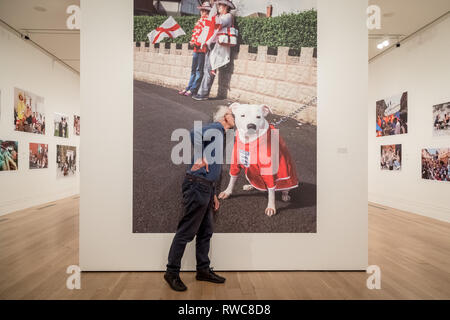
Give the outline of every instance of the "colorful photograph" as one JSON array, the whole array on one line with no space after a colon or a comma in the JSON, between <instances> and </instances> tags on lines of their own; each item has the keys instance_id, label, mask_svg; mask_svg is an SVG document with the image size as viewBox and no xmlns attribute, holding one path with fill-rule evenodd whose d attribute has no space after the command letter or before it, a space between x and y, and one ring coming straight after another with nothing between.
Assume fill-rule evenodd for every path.
<instances>
[{"instance_id":1,"label":"colorful photograph","mask_svg":"<svg viewBox=\"0 0 450 320\"><path fill-rule=\"evenodd\" d=\"M382 145L381 147L381 151L380 166L382 170L388 170L392 171L394 170L396 171L401 170L402 162L402 146L401 144L398 144L394 145Z\"/></svg>"},{"instance_id":2,"label":"colorful photograph","mask_svg":"<svg viewBox=\"0 0 450 320\"><path fill-rule=\"evenodd\" d=\"M54 136L59 137L67 138L69 137L68 128L68 118L67 116L63 114L55 113L54 116Z\"/></svg>"},{"instance_id":3,"label":"colorful photograph","mask_svg":"<svg viewBox=\"0 0 450 320\"><path fill-rule=\"evenodd\" d=\"M78 136L80 136L80 116L74 115L74 134Z\"/></svg>"},{"instance_id":4,"label":"colorful photograph","mask_svg":"<svg viewBox=\"0 0 450 320\"><path fill-rule=\"evenodd\" d=\"M37 169L48 168L48 144L30 143L29 144L29 168L32 169Z\"/></svg>"},{"instance_id":5,"label":"colorful photograph","mask_svg":"<svg viewBox=\"0 0 450 320\"><path fill-rule=\"evenodd\" d=\"M450 135L450 102L446 102L448 103L445 103L433 106L433 135L435 136L439 136Z\"/></svg>"},{"instance_id":6,"label":"colorful photograph","mask_svg":"<svg viewBox=\"0 0 450 320\"><path fill-rule=\"evenodd\" d=\"M77 163L76 146L57 145L57 177L65 177L72 176L76 174Z\"/></svg>"},{"instance_id":7,"label":"colorful photograph","mask_svg":"<svg viewBox=\"0 0 450 320\"><path fill-rule=\"evenodd\" d=\"M450 148L428 148L422 150L422 179L441 181L450 181L450 164L449 160L450 152Z\"/></svg>"},{"instance_id":8,"label":"colorful photograph","mask_svg":"<svg viewBox=\"0 0 450 320\"><path fill-rule=\"evenodd\" d=\"M377 137L404 134L408 132L407 120L408 112L408 93L404 91L404 93L388 98L380 100L376 102L376 133Z\"/></svg>"},{"instance_id":9,"label":"colorful photograph","mask_svg":"<svg viewBox=\"0 0 450 320\"><path fill-rule=\"evenodd\" d=\"M0 140L0 171L3 171L18 170L18 142L16 141L8 141Z\"/></svg>"},{"instance_id":10,"label":"colorful photograph","mask_svg":"<svg viewBox=\"0 0 450 320\"><path fill-rule=\"evenodd\" d=\"M25 132L40 134L45 134L45 123L44 102L44 98L32 93L18 88L14 88L14 120L15 130Z\"/></svg>"}]
</instances>

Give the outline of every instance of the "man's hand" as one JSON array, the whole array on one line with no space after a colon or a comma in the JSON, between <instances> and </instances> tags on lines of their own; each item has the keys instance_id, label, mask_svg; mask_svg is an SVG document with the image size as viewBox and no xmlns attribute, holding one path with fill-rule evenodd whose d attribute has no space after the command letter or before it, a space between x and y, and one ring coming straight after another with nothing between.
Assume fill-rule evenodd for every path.
<instances>
[{"instance_id":1,"label":"man's hand","mask_svg":"<svg viewBox=\"0 0 450 320\"><path fill-rule=\"evenodd\" d=\"M220 207L220 203L216 195L214 195L214 211L218 211L219 207Z\"/></svg>"},{"instance_id":2,"label":"man's hand","mask_svg":"<svg viewBox=\"0 0 450 320\"><path fill-rule=\"evenodd\" d=\"M202 168L202 167L206 167L206 172L209 172L209 166L205 157L201 159L198 159L191 168L191 171L196 171Z\"/></svg>"}]
</instances>

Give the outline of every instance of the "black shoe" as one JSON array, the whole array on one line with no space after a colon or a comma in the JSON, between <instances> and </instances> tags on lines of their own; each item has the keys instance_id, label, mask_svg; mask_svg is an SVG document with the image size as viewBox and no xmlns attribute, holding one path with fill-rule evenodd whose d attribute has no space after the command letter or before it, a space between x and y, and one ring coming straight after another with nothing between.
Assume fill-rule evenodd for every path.
<instances>
[{"instance_id":1,"label":"black shoe","mask_svg":"<svg viewBox=\"0 0 450 320\"><path fill-rule=\"evenodd\" d=\"M178 274L168 273L166 272L164 276L164 278L172 289L176 291L185 291L188 289L187 288L184 284L180 278Z\"/></svg>"},{"instance_id":2,"label":"black shoe","mask_svg":"<svg viewBox=\"0 0 450 320\"><path fill-rule=\"evenodd\" d=\"M203 101L208 99L207 97L201 96L197 94L196 94L192 96L192 99L199 101Z\"/></svg>"},{"instance_id":3,"label":"black shoe","mask_svg":"<svg viewBox=\"0 0 450 320\"><path fill-rule=\"evenodd\" d=\"M198 270L197 269L196 279L200 281L207 281L215 283L224 283L226 279L225 278L220 276L213 272L212 268L206 268L208 269Z\"/></svg>"}]
</instances>

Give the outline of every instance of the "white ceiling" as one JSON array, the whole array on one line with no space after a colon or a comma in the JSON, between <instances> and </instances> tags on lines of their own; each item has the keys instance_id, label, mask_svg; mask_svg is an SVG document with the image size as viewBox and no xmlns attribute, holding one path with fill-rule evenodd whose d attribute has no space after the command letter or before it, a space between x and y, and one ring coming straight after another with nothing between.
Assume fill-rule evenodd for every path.
<instances>
[{"instance_id":1,"label":"white ceiling","mask_svg":"<svg viewBox=\"0 0 450 320\"><path fill-rule=\"evenodd\" d=\"M68 6L74 4L79 5L80 0L0 0L0 18L11 26L28 35L34 41L75 69L79 71L80 41L79 32L66 29L66 21L69 15L65 12ZM383 51L376 48L377 44L384 38L390 35L401 35L401 38L407 36L444 14L450 10L450 0L369 0L369 4L375 4L381 7L381 29L369 31L369 59ZM395 39L391 39L391 45L395 45ZM44 7L45 11L39 10ZM272 0L273 4L277 0Z\"/></svg>"},{"instance_id":2,"label":"white ceiling","mask_svg":"<svg viewBox=\"0 0 450 320\"><path fill-rule=\"evenodd\" d=\"M79 60L80 54L80 41L79 30L67 30L66 21L69 16L66 12L68 6L74 4L80 6L80 0L0 0L0 18L14 28L27 35L36 43L65 62L79 72L80 64ZM41 11L43 7L46 11Z\"/></svg>"},{"instance_id":3,"label":"white ceiling","mask_svg":"<svg viewBox=\"0 0 450 320\"><path fill-rule=\"evenodd\" d=\"M381 29L369 31L369 60L384 50L377 49L377 45L385 35L402 35L403 38L413 33L424 26L438 18L450 10L450 0L369 0L369 4L378 5L381 9ZM395 44L395 39L390 40L391 46ZM380 35L380 38L373 39L374 35Z\"/></svg>"}]
</instances>

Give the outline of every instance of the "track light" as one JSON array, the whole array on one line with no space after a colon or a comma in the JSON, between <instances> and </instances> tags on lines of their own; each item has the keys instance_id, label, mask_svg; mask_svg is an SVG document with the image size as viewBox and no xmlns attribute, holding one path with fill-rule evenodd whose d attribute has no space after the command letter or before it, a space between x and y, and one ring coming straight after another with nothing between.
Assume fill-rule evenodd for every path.
<instances>
[{"instance_id":1,"label":"track light","mask_svg":"<svg viewBox=\"0 0 450 320\"><path fill-rule=\"evenodd\" d=\"M381 50L386 47L389 46L390 42L387 38L386 40L382 41L383 42L378 43L377 47L380 51Z\"/></svg>"}]
</instances>

